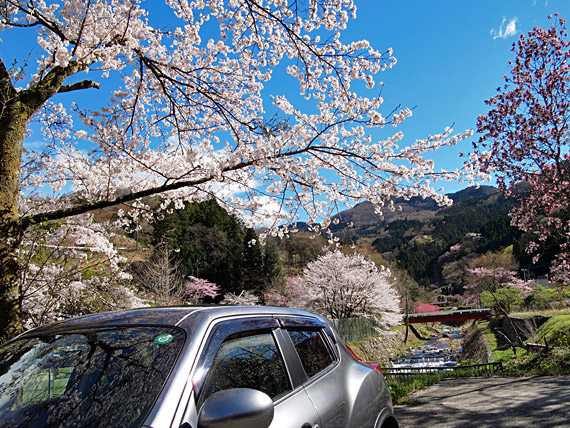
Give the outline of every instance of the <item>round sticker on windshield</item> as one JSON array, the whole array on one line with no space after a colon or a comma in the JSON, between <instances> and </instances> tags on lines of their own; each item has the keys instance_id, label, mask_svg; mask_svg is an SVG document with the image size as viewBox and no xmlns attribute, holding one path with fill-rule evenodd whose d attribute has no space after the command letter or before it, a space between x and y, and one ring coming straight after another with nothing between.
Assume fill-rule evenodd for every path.
<instances>
[{"instance_id":1,"label":"round sticker on windshield","mask_svg":"<svg viewBox=\"0 0 570 428\"><path fill-rule=\"evenodd\" d=\"M170 334L162 334L156 337L155 336L154 342L159 345L162 345L170 343L173 339L173 336Z\"/></svg>"}]
</instances>

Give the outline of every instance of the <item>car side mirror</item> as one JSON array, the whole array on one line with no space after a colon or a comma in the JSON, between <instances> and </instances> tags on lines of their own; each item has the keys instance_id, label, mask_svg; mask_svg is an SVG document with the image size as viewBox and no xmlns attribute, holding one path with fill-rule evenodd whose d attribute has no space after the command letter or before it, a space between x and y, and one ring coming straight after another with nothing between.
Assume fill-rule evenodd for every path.
<instances>
[{"instance_id":1,"label":"car side mirror","mask_svg":"<svg viewBox=\"0 0 570 428\"><path fill-rule=\"evenodd\" d=\"M198 419L198 428L268 428L272 421L274 416L274 406L273 402L269 396L263 392L251 389L241 388L236 388L219 391L213 394L205 400L199 412Z\"/></svg>"}]
</instances>

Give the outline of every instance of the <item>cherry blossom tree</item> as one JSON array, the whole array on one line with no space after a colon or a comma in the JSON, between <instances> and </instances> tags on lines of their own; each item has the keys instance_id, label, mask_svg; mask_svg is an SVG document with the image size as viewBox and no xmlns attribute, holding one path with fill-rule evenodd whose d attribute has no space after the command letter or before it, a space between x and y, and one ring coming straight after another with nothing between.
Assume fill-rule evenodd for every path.
<instances>
[{"instance_id":1,"label":"cherry blossom tree","mask_svg":"<svg viewBox=\"0 0 570 428\"><path fill-rule=\"evenodd\" d=\"M498 94L485 102L492 110L478 118L478 130L482 135L477 143L471 159L479 163L482 171L496 175L500 188L510 195L519 196L520 205L510 213L512 223L533 237L527 248L536 264L546 243L557 242L559 249L551 270L552 277L566 284L570 284L570 168L569 142L570 98L570 46L564 19L550 16L555 22L550 29L535 28L526 35L522 35L513 48L517 58L511 63L511 73L505 77L505 86L498 89ZM518 192L519 183L527 183L531 192Z\"/></svg>"},{"instance_id":2,"label":"cherry blossom tree","mask_svg":"<svg viewBox=\"0 0 570 428\"><path fill-rule=\"evenodd\" d=\"M286 307L298 307L302 306L301 302L304 296L302 280L298 277L294 277L288 276L283 284L279 283L270 288L264 292L264 299L266 304L271 306Z\"/></svg>"},{"instance_id":3,"label":"cherry blossom tree","mask_svg":"<svg viewBox=\"0 0 570 428\"><path fill-rule=\"evenodd\" d=\"M461 171L436 171L426 153L457 142L470 135L470 131L454 135L451 129L400 148L403 133L393 128L413 113L408 108L383 108L381 85L375 88L375 75L397 63L391 49L381 52L364 40L345 42L342 33L357 10L353 0L197 0L193 1L93 0L5 0L0 3L0 31L13 39L36 31L37 46L26 46L29 37L21 37L21 52L35 52L38 56L0 59L0 304L2 337L8 337L21 329L21 291L18 251L25 230L41 222L59 221L101 208L119 206L133 224L140 224L140 217L150 210L142 198L161 193L163 207L215 197L228 210L242 213L247 225L266 223L270 233L278 233L279 225L305 218L326 228L335 206L369 199L381 210L393 197L430 196L442 204L451 202L432 187L436 180L459 178ZM387 127L384 139L372 141L371 129ZM288 82L297 85L301 99L283 92ZM272 77L279 76L279 85L271 85Z\"/></svg>"},{"instance_id":4,"label":"cherry blossom tree","mask_svg":"<svg viewBox=\"0 0 570 428\"><path fill-rule=\"evenodd\" d=\"M189 301L194 304L198 304L198 302L207 297L214 298L219 295L220 287L217 285L207 280L190 276L188 281L185 286L185 291L186 295L185 297L186 301Z\"/></svg>"},{"instance_id":5,"label":"cherry blossom tree","mask_svg":"<svg viewBox=\"0 0 570 428\"><path fill-rule=\"evenodd\" d=\"M521 294L528 294L531 290L533 282L520 279L517 274L518 264L513 254L507 251L500 252L488 252L472 260L469 264L469 268L466 268L467 284L465 287L464 296L469 304L480 307L482 303L482 296L484 292L493 295L497 290L507 287L518 289Z\"/></svg>"},{"instance_id":6,"label":"cherry blossom tree","mask_svg":"<svg viewBox=\"0 0 570 428\"><path fill-rule=\"evenodd\" d=\"M227 293L221 303L229 305L259 305L259 298L252 291L248 290L242 290L239 294L231 293Z\"/></svg>"},{"instance_id":7,"label":"cherry blossom tree","mask_svg":"<svg viewBox=\"0 0 570 428\"><path fill-rule=\"evenodd\" d=\"M485 266L477 266L468 270L470 277L469 283L465 288L464 296L469 304L480 307L482 302L487 305L491 306L505 317L516 337L516 341L511 341L507 336L500 332L511 345L516 355L516 346L531 349L524 342L509 315L511 309L511 305L522 303L524 297L530 293L534 284L532 281L526 281L517 277L516 272L509 269L496 263Z\"/></svg>"},{"instance_id":8,"label":"cherry blossom tree","mask_svg":"<svg viewBox=\"0 0 570 428\"><path fill-rule=\"evenodd\" d=\"M508 270L503 267L477 267L472 269L467 269L470 276L469 284L465 288L465 297L469 303L480 306L482 295L486 293L490 294L499 308L505 308L506 305L496 297L499 290L506 288L518 289L524 296L532 291L533 281L526 281L517 277L517 272Z\"/></svg>"},{"instance_id":9,"label":"cherry blossom tree","mask_svg":"<svg viewBox=\"0 0 570 428\"><path fill-rule=\"evenodd\" d=\"M401 311L397 294L389 279L389 272L383 267L379 269L375 263L356 253L352 255L346 255L336 249L334 252L329 252L308 264L300 278L300 284L303 289L301 300L306 308L326 316L332 319L342 319L354 317L372 318L381 326L385 328L391 327L401 322Z\"/></svg>"},{"instance_id":10,"label":"cherry blossom tree","mask_svg":"<svg viewBox=\"0 0 570 428\"><path fill-rule=\"evenodd\" d=\"M205 279L192 276L184 277L180 259L170 251L167 243L164 239L156 246L150 259L137 269L134 276L140 290L155 304L164 306L175 305L180 305L184 303L197 304L206 297L216 298L220 290L219 286Z\"/></svg>"},{"instance_id":11,"label":"cherry blossom tree","mask_svg":"<svg viewBox=\"0 0 570 428\"><path fill-rule=\"evenodd\" d=\"M137 298L129 286L130 276L123 270L124 258L120 256L110 243L113 233L102 224L93 222L92 216L85 214L65 223L55 226L42 224L26 230L22 244L19 249L19 255L22 266L20 281L22 288L22 310L25 328L30 328L72 316L145 305L143 301Z\"/></svg>"},{"instance_id":12,"label":"cherry blossom tree","mask_svg":"<svg viewBox=\"0 0 570 428\"><path fill-rule=\"evenodd\" d=\"M420 303L416 306L415 311L415 313L424 313L437 312L442 310L439 306L428 303Z\"/></svg>"}]
</instances>

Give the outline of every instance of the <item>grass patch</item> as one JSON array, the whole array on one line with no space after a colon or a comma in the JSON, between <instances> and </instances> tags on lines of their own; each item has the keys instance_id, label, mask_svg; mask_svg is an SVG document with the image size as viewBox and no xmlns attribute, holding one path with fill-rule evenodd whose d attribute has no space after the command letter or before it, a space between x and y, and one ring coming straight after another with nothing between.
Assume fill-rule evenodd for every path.
<instances>
[{"instance_id":1,"label":"grass patch","mask_svg":"<svg viewBox=\"0 0 570 428\"><path fill-rule=\"evenodd\" d=\"M422 405L421 401L413 399L409 395L414 392L418 391L435 384L443 379L448 378L481 377L486 377L497 374L496 372L486 371L472 367L461 368L461 366L457 366L457 370L447 371L435 374L421 374L414 377L404 378L387 378L387 383L391 393L392 400L394 404L405 404ZM413 404L415 400L417 403Z\"/></svg>"},{"instance_id":2,"label":"grass patch","mask_svg":"<svg viewBox=\"0 0 570 428\"><path fill-rule=\"evenodd\" d=\"M560 315L564 315L568 314L568 309L566 308L564 309L552 309L539 311L523 312L519 312L511 316L515 316L519 318L530 318L536 316L541 316L554 317Z\"/></svg>"},{"instance_id":3,"label":"grass patch","mask_svg":"<svg viewBox=\"0 0 570 428\"><path fill-rule=\"evenodd\" d=\"M551 318L537 330L536 336L541 342L545 341L551 346L555 346L570 347L570 314L565 314L563 315L558 315Z\"/></svg>"},{"instance_id":4,"label":"grass patch","mask_svg":"<svg viewBox=\"0 0 570 428\"><path fill-rule=\"evenodd\" d=\"M487 348L491 350L491 360L495 362L502 362L504 363L516 358L525 352L523 348L517 347L515 353L511 347L507 347L509 344L503 335L497 334L491 327L491 325L488 321L479 323L479 327L483 332L484 339L487 344Z\"/></svg>"},{"instance_id":5,"label":"grass patch","mask_svg":"<svg viewBox=\"0 0 570 428\"><path fill-rule=\"evenodd\" d=\"M565 375L570 374L570 314L556 312L551 318L537 330L535 337L528 342L546 343L550 346L548 350L532 352L516 347L516 353L510 348L497 350L507 343L502 336L488 332L485 336L490 348L493 349L492 355L493 361L502 361L505 375L514 376L545 375Z\"/></svg>"},{"instance_id":6,"label":"grass patch","mask_svg":"<svg viewBox=\"0 0 570 428\"><path fill-rule=\"evenodd\" d=\"M425 404L425 402L421 400L414 399L410 397L403 397L399 400L398 404L412 406L420 406Z\"/></svg>"},{"instance_id":7,"label":"grass patch","mask_svg":"<svg viewBox=\"0 0 570 428\"><path fill-rule=\"evenodd\" d=\"M570 374L570 348L557 348L547 352L538 353L530 352L526 352L519 356L503 363L504 369L504 374L510 376L552 375L566 375Z\"/></svg>"},{"instance_id":8,"label":"grass patch","mask_svg":"<svg viewBox=\"0 0 570 428\"><path fill-rule=\"evenodd\" d=\"M417 391L437 383L443 378L442 374L422 374L406 380L400 380L388 379L387 381L391 396L394 404L408 404L411 400L408 395L415 391ZM418 402L416 405L422 404Z\"/></svg>"},{"instance_id":9,"label":"grass patch","mask_svg":"<svg viewBox=\"0 0 570 428\"><path fill-rule=\"evenodd\" d=\"M549 349L541 352L528 352L517 348L517 356L513 355L512 351L497 351L492 354L494 358L502 358L506 374L514 376L543 375L566 375L570 374L570 314L557 312L545 323L537 330L535 337L531 341L548 344Z\"/></svg>"}]
</instances>

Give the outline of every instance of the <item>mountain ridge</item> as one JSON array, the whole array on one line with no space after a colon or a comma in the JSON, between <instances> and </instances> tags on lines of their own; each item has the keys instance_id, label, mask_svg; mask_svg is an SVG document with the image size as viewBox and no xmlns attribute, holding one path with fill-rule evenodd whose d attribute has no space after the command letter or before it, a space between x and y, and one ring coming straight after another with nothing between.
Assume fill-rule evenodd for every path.
<instances>
[{"instance_id":1,"label":"mountain ridge","mask_svg":"<svg viewBox=\"0 0 570 428\"><path fill-rule=\"evenodd\" d=\"M340 220L338 225L331 226L331 230L336 231L343 229L347 229L349 224L351 224L350 229L357 229L373 225L386 224L392 221L403 219L424 221L434 217L439 210L447 207L441 207L431 198L413 197L408 200L401 198L394 199L394 205L398 208L394 211L385 210L382 218L375 213L373 204L368 201L361 202L350 209L341 212L332 218ZM478 187L471 187L452 193L445 195L453 200L454 204L475 198L486 197L500 193L498 189L492 186L480 186Z\"/></svg>"}]
</instances>

